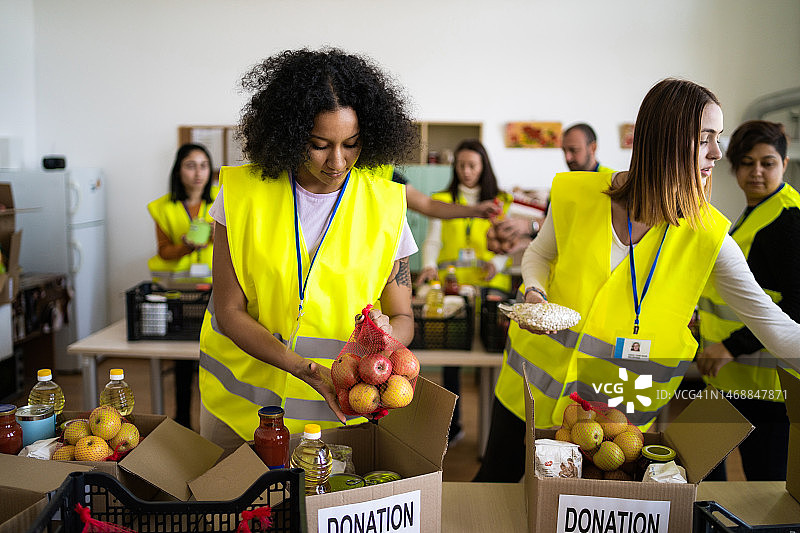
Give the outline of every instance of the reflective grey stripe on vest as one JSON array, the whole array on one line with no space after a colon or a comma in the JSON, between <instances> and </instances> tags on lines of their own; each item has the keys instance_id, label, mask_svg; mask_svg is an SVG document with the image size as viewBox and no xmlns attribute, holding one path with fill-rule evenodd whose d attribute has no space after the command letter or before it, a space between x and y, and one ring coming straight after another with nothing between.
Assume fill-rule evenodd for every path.
<instances>
[{"instance_id":1,"label":"reflective grey stripe on vest","mask_svg":"<svg viewBox=\"0 0 800 533\"><path fill-rule=\"evenodd\" d=\"M664 365L652 360L646 361L640 361L613 357L614 353L614 345L584 333L578 349L581 353L607 361L612 364L625 369L638 375L645 374L652 375L653 382L666 383L675 377L683 377L691 364L689 360L681 360L675 367Z\"/></svg>"},{"instance_id":2,"label":"reflective grey stripe on vest","mask_svg":"<svg viewBox=\"0 0 800 533\"><path fill-rule=\"evenodd\" d=\"M339 421L328 405L324 400L312 400L292 398L287 398L284 409L285 411L285 418L299 420L326 421L337 422Z\"/></svg>"},{"instance_id":3,"label":"reflective grey stripe on vest","mask_svg":"<svg viewBox=\"0 0 800 533\"><path fill-rule=\"evenodd\" d=\"M438 263L437 266L438 270L446 270L450 266L454 266L458 268L465 268L476 267L483 268L489 263L483 260L476 259L475 261L449 261Z\"/></svg>"},{"instance_id":4,"label":"reflective grey stripe on vest","mask_svg":"<svg viewBox=\"0 0 800 533\"><path fill-rule=\"evenodd\" d=\"M334 339L325 339L317 338L299 337L296 344L296 352L301 355L313 354L313 357L325 359L335 359L343 347L345 342ZM213 291L212 291L207 308L211 316L211 324L213 331L220 335L225 336L219 328L215 317ZM280 333L277 332L272 335L282 344L287 345L288 341L282 337Z\"/></svg>"},{"instance_id":5,"label":"reflective grey stripe on vest","mask_svg":"<svg viewBox=\"0 0 800 533\"><path fill-rule=\"evenodd\" d=\"M563 389L563 384L552 377L545 371L541 369L512 349L508 349L507 364L524 379L524 373L523 368L527 368L528 377L534 377L530 383L544 395L556 400L560 397Z\"/></svg>"},{"instance_id":6,"label":"reflective grey stripe on vest","mask_svg":"<svg viewBox=\"0 0 800 533\"><path fill-rule=\"evenodd\" d=\"M728 305L724 304L716 304L706 297L701 297L698 303L698 308L703 311L707 312L716 316L719 318L730 321L741 322L740 318L732 311Z\"/></svg>"},{"instance_id":7,"label":"reflective grey stripe on vest","mask_svg":"<svg viewBox=\"0 0 800 533\"><path fill-rule=\"evenodd\" d=\"M189 278L190 271L186 270L182 271L155 271L151 270L150 273L151 277L156 278L164 279L185 278Z\"/></svg>"},{"instance_id":8,"label":"reflective grey stripe on vest","mask_svg":"<svg viewBox=\"0 0 800 533\"><path fill-rule=\"evenodd\" d=\"M200 353L200 366L216 377L225 388L231 393L246 399L259 406L276 405L281 405L282 399L279 395L270 390L239 381L225 365L218 361L208 354L201 350Z\"/></svg>"}]
</instances>

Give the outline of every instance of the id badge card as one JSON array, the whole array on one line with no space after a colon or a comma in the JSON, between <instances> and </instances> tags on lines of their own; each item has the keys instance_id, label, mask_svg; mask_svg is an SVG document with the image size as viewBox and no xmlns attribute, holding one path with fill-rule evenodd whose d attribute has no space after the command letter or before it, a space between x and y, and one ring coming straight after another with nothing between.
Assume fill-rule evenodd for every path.
<instances>
[{"instance_id":1,"label":"id badge card","mask_svg":"<svg viewBox=\"0 0 800 533\"><path fill-rule=\"evenodd\" d=\"M631 335L629 330L623 332L618 332L616 339L614 351L614 358L643 361L649 361L653 339L651 335Z\"/></svg>"},{"instance_id":2,"label":"id badge card","mask_svg":"<svg viewBox=\"0 0 800 533\"><path fill-rule=\"evenodd\" d=\"M459 256L458 261L460 265L467 266L475 266L477 263L477 257L475 249L471 248L460 248L459 251Z\"/></svg>"},{"instance_id":3,"label":"id badge card","mask_svg":"<svg viewBox=\"0 0 800 533\"><path fill-rule=\"evenodd\" d=\"M193 278L201 278L210 277L212 273L210 267L205 263L192 263L190 267L189 276Z\"/></svg>"}]
</instances>

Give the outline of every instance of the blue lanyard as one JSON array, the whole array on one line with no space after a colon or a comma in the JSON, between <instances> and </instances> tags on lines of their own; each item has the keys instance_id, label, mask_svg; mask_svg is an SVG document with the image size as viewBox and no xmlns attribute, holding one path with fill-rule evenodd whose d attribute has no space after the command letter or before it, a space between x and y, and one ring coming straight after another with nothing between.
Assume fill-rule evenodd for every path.
<instances>
[{"instance_id":1,"label":"blue lanyard","mask_svg":"<svg viewBox=\"0 0 800 533\"><path fill-rule=\"evenodd\" d=\"M642 291L641 299L638 297L634 256L634 251L632 241L632 226L628 212L627 222L629 238L629 252L633 294L634 301L635 319L633 329L633 334L638 334L639 328L639 317L643 300L647 292L655 270L656 264L658 259L670 224L667 224L658 249L652 264L645 284Z\"/></svg>"},{"instance_id":2,"label":"blue lanyard","mask_svg":"<svg viewBox=\"0 0 800 533\"><path fill-rule=\"evenodd\" d=\"M294 207L294 219L297 269L299 289L299 296L300 300L298 312L298 318L302 316L303 304L305 296L305 292L310 274L316 258L323 244L325 238L340 204L343 195L349 181L350 174L349 171L342 187L340 190L319 244L311 260L308 271L304 280L303 275L300 238L298 204L296 188L296 180L291 173Z\"/></svg>"}]
</instances>

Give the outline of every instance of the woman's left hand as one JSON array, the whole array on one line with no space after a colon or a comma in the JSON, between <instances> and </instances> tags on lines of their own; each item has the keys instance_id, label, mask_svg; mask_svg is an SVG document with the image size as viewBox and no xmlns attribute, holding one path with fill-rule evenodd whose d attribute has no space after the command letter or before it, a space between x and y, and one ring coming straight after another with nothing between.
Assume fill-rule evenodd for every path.
<instances>
[{"instance_id":1,"label":"woman's left hand","mask_svg":"<svg viewBox=\"0 0 800 533\"><path fill-rule=\"evenodd\" d=\"M373 323L388 335L392 336L393 329L390 323L390 318L377 309L371 309L368 314ZM356 324L363 322L363 315L357 315L355 320Z\"/></svg>"},{"instance_id":2,"label":"woman's left hand","mask_svg":"<svg viewBox=\"0 0 800 533\"><path fill-rule=\"evenodd\" d=\"M700 351L697 355L696 360L698 368L702 375L706 375L712 377L716 377L720 369L728 363L735 359L732 355L722 343L714 343L706 346L704 350Z\"/></svg>"}]
</instances>

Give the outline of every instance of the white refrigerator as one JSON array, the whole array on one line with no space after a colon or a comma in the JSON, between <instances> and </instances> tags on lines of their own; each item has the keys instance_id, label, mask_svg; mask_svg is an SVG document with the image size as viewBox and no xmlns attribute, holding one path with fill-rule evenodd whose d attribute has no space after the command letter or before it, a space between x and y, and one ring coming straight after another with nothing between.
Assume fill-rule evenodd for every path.
<instances>
[{"instance_id":1,"label":"white refrigerator","mask_svg":"<svg viewBox=\"0 0 800 533\"><path fill-rule=\"evenodd\" d=\"M55 334L55 367L64 371L77 371L80 367L77 357L66 353L66 347L77 340L83 338L107 325L107 266L105 181L101 171L93 168L76 168L63 171L0 171L0 181L11 182L16 207L23 212L17 214L16 227L22 229L20 262L23 272L38 273L66 273L73 292L69 310L69 325Z\"/></svg>"}]
</instances>

